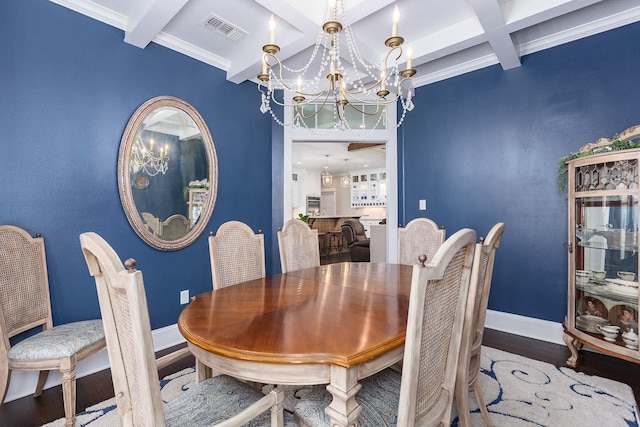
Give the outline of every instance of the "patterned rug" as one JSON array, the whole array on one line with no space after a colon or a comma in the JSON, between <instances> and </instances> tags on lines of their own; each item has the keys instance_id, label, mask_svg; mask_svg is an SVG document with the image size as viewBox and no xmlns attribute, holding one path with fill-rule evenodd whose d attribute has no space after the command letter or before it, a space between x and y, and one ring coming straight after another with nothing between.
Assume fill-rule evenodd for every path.
<instances>
[{"instance_id":1,"label":"patterned rug","mask_svg":"<svg viewBox=\"0 0 640 427\"><path fill-rule=\"evenodd\" d=\"M629 386L612 380L578 373L568 368L557 368L553 365L483 346L482 357L482 388L492 421L496 427L518 427L522 426L569 427L576 426L639 427L639 420L633 392ZM113 398L91 407L77 416L77 426L103 427L114 427L119 426L115 402ZM193 380L194 370L190 368L165 377L161 382L163 400L168 401L189 387ZM304 387L285 386L285 410L292 411L297 400L305 395L308 389ZM471 394L472 426L485 426L472 392ZM62 427L65 420L59 419L44 426L49 427ZM454 412L454 420L451 425L459 426ZM269 385L262 391L269 392Z\"/></svg>"}]
</instances>

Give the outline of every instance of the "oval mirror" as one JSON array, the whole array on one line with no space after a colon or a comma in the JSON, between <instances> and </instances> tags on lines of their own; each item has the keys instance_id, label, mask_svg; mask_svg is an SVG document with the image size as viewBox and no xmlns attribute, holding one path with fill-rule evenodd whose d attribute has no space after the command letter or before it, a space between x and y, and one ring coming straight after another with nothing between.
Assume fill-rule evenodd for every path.
<instances>
[{"instance_id":1,"label":"oval mirror","mask_svg":"<svg viewBox=\"0 0 640 427\"><path fill-rule=\"evenodd\" d=\"M217 190L217 158L212 137L202 117L191 105L175 97L163 96L151 99L139 107L128 122L121 141L118 160L118 186L122 205L129 222L139 236L152 247L167 251L182 249L195 241L205 228L213 212Z\"/></svg>"}]
</instances>

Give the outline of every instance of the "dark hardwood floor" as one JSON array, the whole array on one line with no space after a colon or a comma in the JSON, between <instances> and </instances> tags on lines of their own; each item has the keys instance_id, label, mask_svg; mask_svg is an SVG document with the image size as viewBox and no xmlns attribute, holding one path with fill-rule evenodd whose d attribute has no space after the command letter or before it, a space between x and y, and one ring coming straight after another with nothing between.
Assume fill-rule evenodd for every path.
<instances>
[{"instance_id":1,"label":"dark hardwood floor","mask_svg":"<svg viewBox=\"0 0 640 427\"><path fill-rule=\"evenodd\" d=\"M36 427L64 416L61 387L59 386L44 391L38 399L29 396L0 405L0 426L11 427ZM566 346L531 339L493 330L486 330L484 336L484 345L550 363L561 368L570 354ZM582 351L577 370L584 373L608 378L628 384L633 388L636 401L636 407L640 407L640 365L589 351ZM77 403L78 413L87 407L112 397L113 391L110 371L106 370L89 376L81 378L77 381ZM188 367L194 366L193 356L188 356L159 371L160 378ZM165 354L167 350L158 354Z\"/></svg>"},{"instance_id":2,"label":"dark hardwood floor","mask_svg":"<svg viewBox=\"0 0 640 427\"><path fill-rule=\"evenodd\" d=\"M28 396L3 404L0 408L0 427L37 427L55 420L64 417L63 399L61 385L43 391L40 397L36 398ZM82 412L88 407L114 396L113 385L109 369L78 379L76 383L77 391L77 412ZM187 356L158 371L160 379L173 373L195 365L194 356ZM157 356L161 356L184 346L184 345L171 348L157 353Z\"/></svg>"}]
</instances>

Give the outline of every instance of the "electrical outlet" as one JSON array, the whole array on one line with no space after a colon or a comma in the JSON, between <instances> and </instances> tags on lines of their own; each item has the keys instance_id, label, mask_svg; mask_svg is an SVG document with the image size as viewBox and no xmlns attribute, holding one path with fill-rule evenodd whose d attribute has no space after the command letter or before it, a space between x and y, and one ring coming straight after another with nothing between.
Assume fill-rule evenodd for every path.
<instances>
[{"instance_id":1,"label":"electrical outlet","mask_svg":"<svg viewBox=\"0 0 640 427\"><path fill-rule=\"evenodd\" d=\"M180 303L181 305L188 304L189 302L189 290L182 290L180 293Z\"/></svg>"},{"instance_id":2,"label":"electrical outlet","mask_svg":"<svg viewBox=\"0 0 640 427\"><path fill-rule=\"evenodd\" d=\"M425 199L421 199L420 201L419 199L419 210L426 210L426 201Z\"/></svg>"}]
</instances>

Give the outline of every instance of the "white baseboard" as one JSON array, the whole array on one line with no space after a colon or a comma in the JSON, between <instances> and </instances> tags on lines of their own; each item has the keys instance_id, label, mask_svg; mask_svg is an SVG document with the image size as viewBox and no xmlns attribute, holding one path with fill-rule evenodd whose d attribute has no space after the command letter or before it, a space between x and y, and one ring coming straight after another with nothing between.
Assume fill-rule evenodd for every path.
<instances>
[{"instance_id":1,"label":"white baseboard","mask_svg":"<svg viewBox=\"0 0 640 427\"><path fill-rule=\"evenodd\" d=\"M10 383L5 402L11 401L34 393L38 377L38 371L12 371ZM184 338L180 333L176 324L157 329L152 332L155 351L157 351L185 342ZM109 368L108 352L104 349L99 352L79 362L76 369L76 377L80 378ZM58 371L51 371L45 385L45 389L53 387L61 384L61 373ZM84 410L84 408L78 408L78 410Z\"/></svg>"},{"instance_id":2,"label":"white baseboard","mask_svg":"<svg viewBox=\"0 0 640 427\"><path fill-rule=\"evenodd\" d=\"M563 344L562 335L563 330L561 323L553 322L507 313L488 310L485 324L486 328L497 330L553 343ZM38 373L34 371L13 371L9 388L5 402L17 399L33 393L37 382ZM186 342L178 330L177 325L173 324L153 331L154 347L157 351ZM108 356L105 349L79 363L77 367L77 374L78 378L109 368ZM61 373L52 370L44 388L54 387L61 383ZM81 411L85 408L77 408Z\"/></svg>"},{"instance_id":3,"label":"white baseboard","mask_svg":"<svg viewBox=\"0 0 640 427\"><path fill-rule=\"evenodd\" d=\"M564 345L562 323L553 322L534 318L517 315L498 311L488 310L485 322L485 328L496 330L552 343Z\"/></svg>"}]
</instances>

